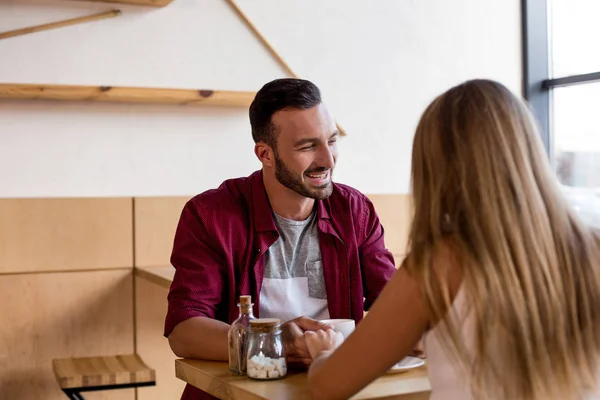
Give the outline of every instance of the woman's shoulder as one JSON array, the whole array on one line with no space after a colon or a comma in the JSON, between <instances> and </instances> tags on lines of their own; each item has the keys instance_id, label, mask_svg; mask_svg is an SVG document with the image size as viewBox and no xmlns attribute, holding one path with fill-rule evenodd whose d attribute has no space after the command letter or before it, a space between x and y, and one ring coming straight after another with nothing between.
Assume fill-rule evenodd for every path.
<instances>
[{"instance_id":1,"label":"woman's shoulder","mask_svg":"<svg viewBox=\"0 0 600 400\"><path fill-rule=\"evenodd\" d=\"M433 258L433 267L434 271L443 281L447 282L452 298L457 293L462 283L464 274L463 266L465 258L464 251L460 245L459 241L451 235L443 238L434 249Z\"/></svg>"}]
</instances>

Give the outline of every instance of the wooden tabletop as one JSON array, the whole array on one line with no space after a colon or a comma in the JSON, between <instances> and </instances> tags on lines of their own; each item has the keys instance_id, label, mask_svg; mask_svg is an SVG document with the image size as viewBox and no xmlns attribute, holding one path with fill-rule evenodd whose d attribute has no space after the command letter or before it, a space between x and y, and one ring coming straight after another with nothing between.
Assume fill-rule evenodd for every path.
<instances>
[{"instance_id":1,"label":"wooden tabletop","mask_svg":"<svg viewBox=\"0 0 600 400\"><path fill-rule=\"evenodd\" d=\"M180 379L221 399L230 400L250 400L281 399L294 400L311 398L306 383L307 373L290 373L283 379L271 381L259 381L251 380L244 376L235 376L230 374L227 363L185 359L179 359L175 361L176 376ZM351 399L358 400L375 399L384 400L398 399L407 400L425 400L429 398L430 388L426 367L422 367L404 372L385 375L379 378L356 395Z\"/></svg>"}]
</instances>

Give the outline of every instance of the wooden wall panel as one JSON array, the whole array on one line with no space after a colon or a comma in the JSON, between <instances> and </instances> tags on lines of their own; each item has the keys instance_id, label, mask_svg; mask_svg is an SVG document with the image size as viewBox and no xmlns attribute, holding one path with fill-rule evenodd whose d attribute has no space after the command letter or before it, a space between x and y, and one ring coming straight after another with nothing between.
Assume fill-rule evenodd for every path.
<instances>
[{"instance_id":1,"label":"wooden wall panel","mask_svg":"<svg viewBox=\"0 0 600 400\"><path fill-rule=\"evenodd\" d=\"M134 199L135 227L135 262L136 266L159 266L170 265L170 259L175 231L183 208L185 204L192 196L187 197L142 197Z\"/></svg>"},{"instance_id":2,"label":"wooden wall panel","mask_svg":"<svg viewBox=\"0 0 600 400\"><path fill-rule=\"evenodd\" d=\"M164 321L167 309L167 299L168 289L138 276L136 280L136 342L137 352L150 367L155 369L157 383L156 387L138 388L138 400L152 400L179 399L186 384L175 376L174 361L176 357L172 352L169 346L168 341L163 335Z\"/></svg>"},{"instance_id":3,"label":"wooden wall panel","mask_svg":"<svg viewBox=\"0 0 600 400\"><path fill-rule=\"evenodd\" d=\"M35 199L0 199L0 273L42 271L59 271L131 267L133 263L132 198L85 198L57 199L37 198Z\"/></svg>"},{"instance_id":4,"label":"wooden wall panel","mask_svg":"<svg viewBox=\"0 0 600 400\"><path fill-rule=\"evenodd\" d=\"M60 389L53 374L51 360L55 358L133 353L133 315L132 270L121 269L102 271L0 275L0 314L2 318L0 325L0 399L30 399L63 400L67 398ZM134 389L122 390L90 393L84 396L90 400L134 400Z\"/></svg>"},{"instance_id":5,"label":"wooden wall panel","mask_svg":"<svg viewBox=\"0 0 600 400\"><path fill-rule=\"evenodd\" d=\"M368 195L369 199L373 202L381 223L384 228L386 245L394 255L397 264L401 261L406 253L410 226L412 219L412 214L410 201L411 198L409 194L376 194L374 195Z\"/></svg>"}]
</instances>

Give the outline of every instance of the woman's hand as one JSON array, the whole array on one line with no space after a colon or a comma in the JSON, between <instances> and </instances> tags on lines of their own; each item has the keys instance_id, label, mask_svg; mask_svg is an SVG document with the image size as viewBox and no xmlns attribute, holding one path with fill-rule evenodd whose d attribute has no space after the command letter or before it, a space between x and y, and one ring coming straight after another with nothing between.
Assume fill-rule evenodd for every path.
<instances>
[{"instance_id":1,"label":"woman's hand","mask_svg":"<svg viewBox=\"0 0 600 400\"><path fill-rule=\"evenodd\" d=\"M344 338L342 334L331 329L310 331L305 332L305 339L308 350L313 360L323 353L335 350L344 340Z\"/></svg>"}]
</instances>

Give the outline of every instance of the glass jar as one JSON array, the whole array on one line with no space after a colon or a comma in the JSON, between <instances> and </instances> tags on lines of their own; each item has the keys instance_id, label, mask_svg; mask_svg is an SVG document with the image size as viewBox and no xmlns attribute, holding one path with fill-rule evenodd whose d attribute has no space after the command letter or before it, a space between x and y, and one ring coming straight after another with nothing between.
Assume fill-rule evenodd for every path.
<instances>
[{"instance_id":1,"label":"glass jar","mask_svg":"<svg viewBox=\"0 0 600 400\"><path fill-rule=\"evenodd\" d=\"M238 306L240 310L239 317L231 325L228 332L229 356L229 366L230 372L236 375L246 375L247 337L247 332L249 328L250 321L255 319L252 312L253 303L251 301L251 296L246 295L244 296L240 296L240 302Z\"/></svg>"},{"instance_id":2,"label":"glass jar","mask_svg":"<svg viewBox=\"0 0 600 400\"><path fill-rule=\"evenodd\" d=\"M279 379L285 377L287 372L287 366L284 352L281 327L279 319L267 318L251 320L248 332L247 373L248 378L259 380L268 380Z\"/></svg>"}]
</instances>

